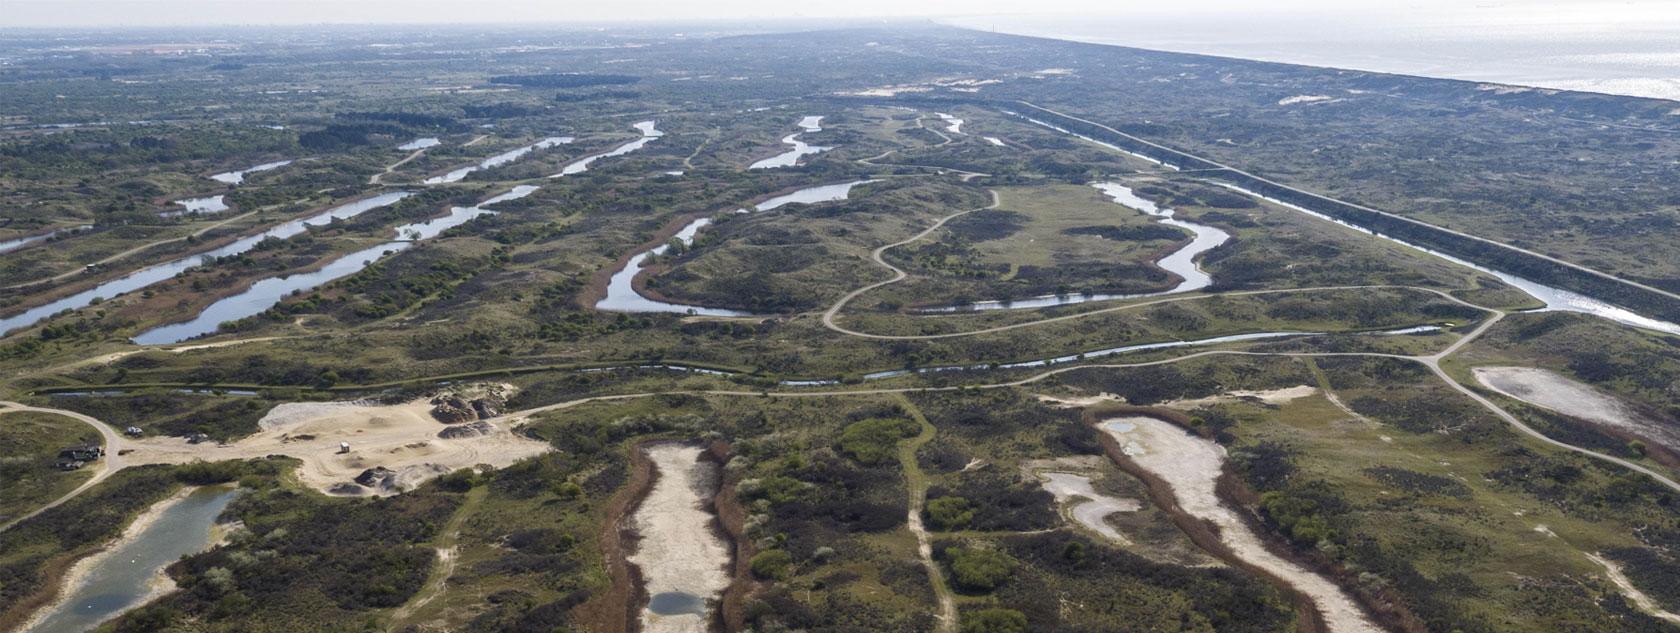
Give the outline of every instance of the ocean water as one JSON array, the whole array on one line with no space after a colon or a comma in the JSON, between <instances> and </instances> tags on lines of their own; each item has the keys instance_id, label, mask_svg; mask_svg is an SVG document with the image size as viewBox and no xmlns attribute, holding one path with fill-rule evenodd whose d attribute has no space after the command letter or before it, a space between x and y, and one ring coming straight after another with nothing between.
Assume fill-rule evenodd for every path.
<instances>
[{"instance_id":1,"label":"ocean water","mask_svg":"<svg viewBox=\"0 0 1680 633\"><path fill-rule=\"evenodd\" d=\"M1579 0L1555 2L1511 0L1485 4L1424 0L1373 8L1304 4L1289 10L1267 10L1277 5L1218 6L1193 0L1186 5L1174 4L1175 14L1139 12L1095 16L974 16L940 20L945 24L981 30L1170 51L1481 82L1680 100L1680 3L1642 0L1601 2Z\"/></svg>"}]
</instances>

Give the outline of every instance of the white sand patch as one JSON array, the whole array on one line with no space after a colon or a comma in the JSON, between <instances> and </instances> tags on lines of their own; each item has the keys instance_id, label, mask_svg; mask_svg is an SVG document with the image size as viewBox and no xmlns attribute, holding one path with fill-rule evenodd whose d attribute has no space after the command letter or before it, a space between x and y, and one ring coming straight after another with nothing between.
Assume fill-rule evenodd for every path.
<instances>
[{"instance_id":1,"label":"white sand patch","mask_svg":"<svg viewBox=\"0 0 1680 633\"><path fill-rule=\"evenodd\" d=\"M700 612L660 614L644 608L641 617L643 633L707 633L708 627L707 612L714 608L713 601L729 586L730 578L726 570L730 559L729 549L712 527L714 516L706 508L715 469L711 464L699 461L702 451L699 447L670 444L660 444L644 449L656 469L656 482L635 513L634 524L640 537L629 562L638 568L648 594L658 600L662 594L684 594L706 600L706 608Z\"/></svg>"},{"instance_id":2,"label":"white sand patch","mask_svg":"<svg viewBox=\"0 0 1680 633\"><path fill-rule=\"evenodd\" d=\"M1094 491L1090 477L1078 474L1059 472L1044 472L1039 474L1044 489L1052 494L1057 501L1076 522L1120 544L1130 544L1130 540L1106 521L1110 515L1122 512L1135 512L1143 506L1138 500L1105 495Z\"/></svg>"},{"instance_id":3,"label":"white sand patch","mask_svg":"<svg viewBox=\"0 0 1680 633\"><path fill-rule=\"evenodd\" d=\"M512 432L516 421L503 419L480 421L489 428L484 435L446 439L437 436L446 426L431 416L431 403L425 398L398 405L382 405L363 402L291 403L279 405L259 422L260 432L228 445L190 444L179 438L145 438L124 443L132 452L124 457L126 464L142 464L258 458L274 454L296 457L304 462L296 472L303 484L325 491L350 482L365 470L381 466L395 472L389 488L363 491L378 496L412 488L437 475L482 464L499 468L551 450L550 445ZM349 453L339 453L340 442L351 444Z\"/></svg>"},{"instance_id":4,"label":"white sand patch","mask_svg":"<svg viewBox=\"0 0 1680 633\"><path fill-rule=\"evenodd\" d=\"M1285 106L1300 104L1306 104L1330 102L1338 99L1325 95L1295 95L1278 100L1276 105Z\"/></svg>"},{"instance_id":5,"label":"white sand patch","mask_svg":"<svg viewBox=\"0 0 1680 633\"><path fill-rule=\"evenodd\" d=\"M1218 528L1219 538L1238 557L1281 578L1308 596L1322 613L1330 630L1337 633L1355 631L1377 633L1381 631L1365 614L1358 604L1333 582L1270 552L1235 512L1220 503L1215 488L1225 454L1224 448L1212 442L1191 435L1170 423L1150 417L1133 416L1107 420L1100 426L1123 446L1126 454L1139 466L1153 473L1168 484L1179 507L1189 514L1210 522Z\"/></svg>"},{"instance_id":6,"label":"white sand patch","mask_svg":"<svg viewBox=\"0 0 1680 633\"><path fill-rule=\"evenodd\" d=\"M1615 562L1596 554L1585 554L1588 558L1604 567L1607 577L1640 609L1653 616L1673 623L1680 624L1680 615L1665 610L1652 599L1637 588Z\"/></svg>"},{"instance_id":7,"label":"white sand patch","mask_svg":"<svg viewBox=\"0 0 1680 633\"><path fill-rule=\"evenodd\" d=\"M1092 406L1107 402L1125 403L1125 398L1105 392L1092 396L1073 398L1065 398L1041 394L1037 396L1040 401L1056 406L1066 408L1079 408Z\"/></svg>"},{"instance_id":8,"label":"white sand patch","mask_svg":"<svg viewBox=\"0 0 1680 633\"><path fill-rule=\"evenodd\" d=\"M1583 419L1593 423L1634 433L1680 451L1680 430L1671 429L1640 414L1631 406L1611 395L1602 392L1590 386L1543 369L1522 367L1478 367L1472 371L1478 381L1497 392L1509 397L1562 414Z\"/></svg>"},{"instance_id":9,"label":"white sand patch","mask_svg":"<svg viewBox=\"0 0 1680 633\"><path fill-rule=\"evenodd\" d=\"M1239 401L1257 401L1270 405L1283 405L1298 399L1316 395L1319 391L1316 387L1305 385L1271 390L1236 390L1213 396L1167 402L1163 406L1182 409L1193 409L1204 406Z\"/></svg>"}]
</instances>

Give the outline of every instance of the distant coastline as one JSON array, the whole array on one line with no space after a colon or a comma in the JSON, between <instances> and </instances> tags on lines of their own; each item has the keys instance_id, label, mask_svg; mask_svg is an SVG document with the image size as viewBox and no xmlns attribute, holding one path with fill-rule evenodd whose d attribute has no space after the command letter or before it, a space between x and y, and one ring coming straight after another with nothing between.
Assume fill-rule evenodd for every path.
<instances>
[{"instance_id":1,"label":"distant coastline","mask_svg":"<svg viewBox=\"0 0 1680 633\"><path fill-rule=\"evenodd\" d=\"M953 27L1081 42L1332 68L1460 80L1503 85L1663 99L1680 102L1680 16L1642 20L1634 30L1611 18L1539 25L1523 23L1521 14L1485 12L1430 20L1397 20L1385 13L1335 15L1221 14L1196 18L1122 17L978 16L939 19L939 23ZM1602 38L1602 32L1620 28L1616 38Z\"/></svg>"}]
</instances>

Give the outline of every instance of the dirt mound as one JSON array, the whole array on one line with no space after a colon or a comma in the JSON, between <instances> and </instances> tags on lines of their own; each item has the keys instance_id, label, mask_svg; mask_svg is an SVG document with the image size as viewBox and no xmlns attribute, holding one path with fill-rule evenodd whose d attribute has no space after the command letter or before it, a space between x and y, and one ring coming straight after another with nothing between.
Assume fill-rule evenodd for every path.
<instances>
[{"instance_id":1,"label":"dirt mound","mask_svg":"<svg viewBox=\"0 0 1680 633\"><path fill-rule=\"evenodd\" d=\"M491 418L501 415L505 410L508 387L501 385L476 385L462 387L450 392L437 394L429 402L433 405L431 416L446 424L456 424Z\"/></svg>"},{"instance_id":2,"label":"dirt mound","mask_svg":"<svg viewBox=\"0 0 1680 633\"><path fill-rule=\"evenodd\" d=\"M476 421L447 427L437 433L437 437L441 439L456 439L478 437L492 434L495 429L488 422Z\"/></svg>"}]
</instances>

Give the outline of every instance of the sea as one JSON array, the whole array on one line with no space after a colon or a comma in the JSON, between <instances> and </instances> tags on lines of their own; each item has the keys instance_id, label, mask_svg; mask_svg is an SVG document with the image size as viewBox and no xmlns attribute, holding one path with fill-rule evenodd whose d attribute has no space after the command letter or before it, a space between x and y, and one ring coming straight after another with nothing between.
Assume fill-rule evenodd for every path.
<instances>
[{"instance_id":1,"label":"sea","mask_svg":"<svg viewBox=\"0 0 1680 633\"><path fill-rule=\"evenodd\" d=\"M1403 0L1364 8L1355 3L1224 3L1188 0L1165 9L1127 9L1128 2L1104 7L1100 15L981 15L940 19L941 23L972 29L1159 50L1490 83L1646 97L1680 101L1680 1L1527 0L1481 4L1470 0Z\"/></svg>"}]
</instances>

